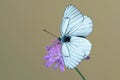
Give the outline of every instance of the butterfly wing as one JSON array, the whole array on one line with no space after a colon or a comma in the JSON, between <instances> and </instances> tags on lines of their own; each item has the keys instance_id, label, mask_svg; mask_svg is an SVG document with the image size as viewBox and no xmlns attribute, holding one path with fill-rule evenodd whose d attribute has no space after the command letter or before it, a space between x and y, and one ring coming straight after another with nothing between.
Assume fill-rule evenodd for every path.
<instances>
[{"instance_id":1,"label":"butterfly wing","mask_svg":"<svg viewBox=\"0 0 120 80\"><path fill-rule=\"evenodd\" d=\"M62 20L61 29L61 35L64 36L64 35L69 36L84 36L85 37L89 35L92 31L92 25L93 27L92 20L90 18L82 14L75 6L71 5L69 5L65 10L64 15Z\"/></svg>"},{"instance_id":2,"label":"butterfly wing","mask_svg":"<svg viewBox=\"0 0 120 80\"><path fill-rule=\"evenodd\" d=\"M71 5L69 5L65 10L64 15L62 20L61 31L61 36L64 37L62 36L67 36L71 37L70 42L62 42L62 52L64 61L67 68L72 69L76 67L82 60L88 56L91 50L91 46L92 46L90 42L86 39L81 37L77 37L80 36L87 37L92 31L93 23L92 25L92 20L88 17L87 16L82 14L75 6Z\"/></svg>"},{"instance_id":3,"label":"butterfly wing","mask_svg":"<svg viewBox=\"0 0 120 80\"><path fill-rule=\"evenodd\" d=\"M72 69L76 67L82 60L88 56L91 50L91 46L93 46L91 44L87 39L79 37L72 36L70 42L64 43L62 45L62 52L64 61L67 68Z\"/></svg>"}]
</instances>

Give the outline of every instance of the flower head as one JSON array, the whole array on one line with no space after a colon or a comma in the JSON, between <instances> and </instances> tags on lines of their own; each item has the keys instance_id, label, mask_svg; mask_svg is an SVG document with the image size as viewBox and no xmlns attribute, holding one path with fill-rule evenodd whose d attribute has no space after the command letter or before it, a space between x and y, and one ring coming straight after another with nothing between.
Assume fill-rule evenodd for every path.
<instances>
[{"instance_id":1,"label":"flower head","mask_svg":"<svg viewBox=\"0 0 120 80\"><path fill-rule=\"evenodd\" d=\"M54 69L55 69L59 66L61 71L64 71L64 62L61 51L61 43L58 39L56 40L55 40L51 46L47 46L46 48L47 54L44 58L46 61L45 66L48 67L52 66L53 63L55 63Z\"/></svg>"}]
</instances>

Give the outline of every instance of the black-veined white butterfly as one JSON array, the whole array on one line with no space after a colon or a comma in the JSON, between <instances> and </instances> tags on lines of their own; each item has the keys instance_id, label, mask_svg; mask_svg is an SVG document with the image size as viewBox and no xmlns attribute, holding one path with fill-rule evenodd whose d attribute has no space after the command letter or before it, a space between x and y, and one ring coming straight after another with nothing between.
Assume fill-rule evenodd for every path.
<instances>
[{"instance_id":1,"label":"black-veined white butterfly","mask_svg":"<svg viewBox=\"0 0 120 80\"><path fill-rule=\"evenodd\" d=\"M64 15L62 19L61 30L60 28L61 32L61 36L57 39L62 42L61 50L63 59L66 67L70 69L74 69L80 62L88 56L91 50L91 46L92 46L90 42L85 38L92 32L93 28L92 20L88 17L80 12L76 7L72 5L68 5L65 10Z\"/></svg>"}]
</instances>

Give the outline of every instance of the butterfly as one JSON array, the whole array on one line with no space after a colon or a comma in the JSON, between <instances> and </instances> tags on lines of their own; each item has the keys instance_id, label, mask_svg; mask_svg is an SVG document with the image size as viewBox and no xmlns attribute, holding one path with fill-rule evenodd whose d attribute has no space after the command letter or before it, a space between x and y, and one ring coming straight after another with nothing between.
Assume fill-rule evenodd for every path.
<instances>
[{"instance_id":1,"label":"butterfly","mask_svg":"<svg viewBox=\"0 0 120 80\"><path fill-rule=\"evenodd\" d=\"M74 69L81 61L88 57L89 54L91 50L92 44L85 38L92 32L93 28L93 24L91 19L87 16L81 13L74 5L71 4L67 6L65 10L64 15L62 19L62 22L60 30L61 35L58 39L61 43L62 44L61 47L61 51L65 66L70 69Z\"/></svg>"},{"instance_id":2,"label":"butterfly","mask_svg":"<svg viewBox=\"0 0 120 80\"><path fill-rule=\"evenodd\" d=\"M76 67L82 60L88 56L91 50L92 44L85 38L92 32L93 28L93 24L91 19L87 16L81 13L75 6L71 4L72 5L68 5L65 10L64 15L62 19L61 30L60 29L61 33L61 37L59 39L62 43L61 49L63 58L64 60L65 66L70 69L72 69Z\"/></svg>"}]
</instances>

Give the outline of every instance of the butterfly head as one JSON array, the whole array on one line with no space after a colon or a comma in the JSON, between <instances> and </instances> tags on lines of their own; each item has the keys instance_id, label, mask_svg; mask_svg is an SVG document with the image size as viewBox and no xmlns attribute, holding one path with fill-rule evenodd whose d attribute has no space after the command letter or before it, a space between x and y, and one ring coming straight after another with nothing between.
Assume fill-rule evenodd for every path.
<instances>
[{"instance_id":1,"label":"butterfly head","mask_svg":"<svg viewBox=\"0 0 120 80\"><path fill-rule=\"evenodd\" d=\"M70 42L70 37L68 36L63 36L61 39L59 36L58 40L62 42Z\"/></svg>"}]
</instances>

